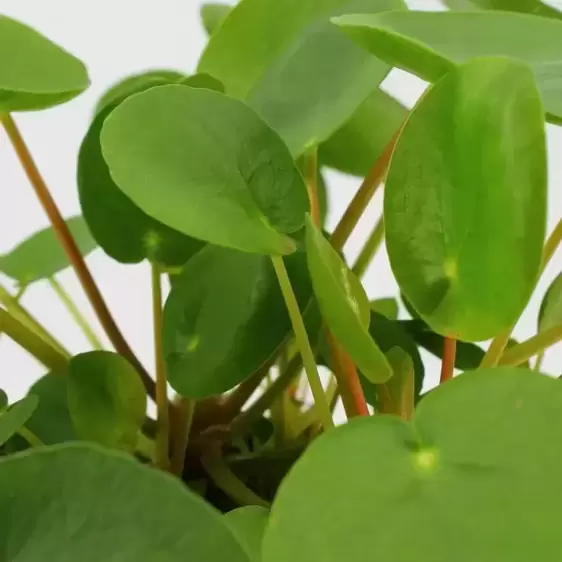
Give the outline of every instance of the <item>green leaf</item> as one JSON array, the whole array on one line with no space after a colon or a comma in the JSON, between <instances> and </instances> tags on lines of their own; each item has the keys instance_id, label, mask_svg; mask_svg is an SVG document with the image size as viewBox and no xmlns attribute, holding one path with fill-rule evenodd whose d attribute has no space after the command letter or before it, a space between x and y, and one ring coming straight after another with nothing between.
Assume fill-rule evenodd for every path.
<instances>
[{"instance_id":1,"label":"green leaf","mask_svg":"<svg viewBox=\"0 0 562 562\"><path fill-rule=\"evenodd\" d=\"M349 354L354 362L369 381L377 383L385 382L392 374L391 369L383 354L368 333L370 314L369 302L361 284L318 229L313 224L309 217L306 228L306 242L308 265L314 291L323 317L336 338Z\"/></svg>"},{"instance_id":2,"label":"green leaf","mask_svg":"<svg viewBox=\"0 0 562 562\"><path fill-rule=\"evenodd\" d=\"M550 120L562 123L562 21L508 12L405 12L397 11L376 15L346 16L332 20L349 35L379 58L393 65L413 73L430 82L436 81L456 66L475 58L491 56L511 57L528 63L532 68L544 101L545 109Z\"/></svg>"},{"instance_id":3,"label":"green leaf","mask_svg":"<svg viewBox=\"0 0 562 562\"><path fill-rule=\"evenodd\" d=\"M31 416L36 408L39 400L34 396L27 396L27 397L13 404L6 410L0 412L0 447L5 443L24 426Z\"/></svg>"},{"instance_id":4,"label":"green leaf","mask_svg":"<svg viewBox=\"0 0 562 562\"><path fill-rule=\"evenodd\" d=\"M451 9L458 10L485 9L503 11L519 12L532 14L536 16L549 17L560 19L562 14L559 10L544 3L538 0L444 0L445 5Z\"/></svg>"},{"instance_id":5,"label":"green leaf","mask_svg":"<svg viewBox=\"0 0 562 562\"><path fill-rule=\"evenodd\" d=\"M345 173L362 177L366 176L373 165L380 156L407 117L408 110L392 97L379 89L375 89L359 107L348 121L325 142L319 146L320 161L324 165L339 170Z\"/></svg>"},{"instance_id":6,"label":"green leaf","mask_svg":"<svg viewBox=\"0 0 562 562\"><path fill-rule=\"evenodd\" d=\"M225 89L223 84L220 81L208 74L203 73L199 73L185 78L178 83L195 88L203 88L215 91L221 93L225 93Z\"/></svg>"},{"instance_id":7,"label":"green leaf","mask_svg":"<svg viewBox=\"0 0 562 562\"><path fill-rule=\"evenodd\" d=\"M399 311L397 299L393 298L382 298L370 302L370 309L382 315L391 320L397 320Z\"/></svg>"},{"instance_id":8,"label":"green leaf","mask_svg":"<svg viewBox=\"0 0 562 562\"><path fill-rule=\"evenodd\" d=\"M515 322L527 304L539 273L546 222L546 157L544 121L541 102L531 70L522 63L503 58L486 58L472 61L450 72L427 92L409 118L396 147L386 182L384 207L386 244L393 272L402 291L428 325L437 333L465 341L486 340L505 330Z\"/></svg>"},{"instance_id":9,"label":"green leaf","mask_svg":"<svg viewBox=\"0 0 562 562\"><path fill-rule=\"evenodd\" d=\"M389 71L389 66L374 58L370 58L330 23L329 17L351 12L377 12L383 10L400 9L404 7L402 0L294 0L242 0L212 36L199 64L199 70L211 74L223 82L229 95L245 100L271 126L281 135L294 156L299 156L307 148L326 140L347 121L368 96L376 90Z\"/></svg>"},{"instance_id":10,"label":"green leaf","mask_svg":"<svg viewBox=\"0 0 562 562\"><path fill-rule=\"evenodd\" d=\"M53 229L49 227L40 231L23 241L8 253L0 256L0 272L18 281L19 285L26 285L33 282L51 277L60 271L71 265ZM84 219L80 215L65 220L82 256L86 256L98 246L91 235Z\"/></svg>"},{"instance_id":11,"label":"green leaf","mask_svg":"<svg viewBox=\"0 0 562 562\"><path fill-rule=\"evenodd\" d=\"M212 35L224 20L232 9L231 5L216 3L209 3L201 5L200 13L203 26L208 35Z\"/></svg>"},{"instance_id":12,"label":"green leaf","mask_svg":"<svg viewBox=\"0 0 562 562\"><path fill-rule=\"evenodd\" d=\"M0 15L0 113L22 111L40 110L66 102L83 92L89 85L88 73L83 63L67 52L31 28L6 16Z\"/></svg>"},{"instance_id":13,"label":"green leaf","mask_svg":"<svg viewBox=\"0 0 562 562\"><path fill-rule=\"evenodd\" d=\"M562 273L560 273L552 283L546 293L540 306L538 322L538 331L541 332L562 324Z\"/></svg>"},{"instance_id":14,"label":"green leaf","mask_svg":"<svg viewBox=\"0 0 562 562\"><path fill-rule=\"evenodd\" d=\"M268 519L269 513L267 509L257 506L246 506L234 510L227 513L223 516L223 520L243 547L251 562L260 562L261 558L261 546L263 537Z\"/></svg>"},{"instance_id":15,"label":"green leaf","mask_svg":"<svg viewBox=\"0 0 562 562\"><path fill-rule=\"evenodd\" d=\"M106 119L122 101L132 94L169 83L169 78L155 73L148 73L130 78L119 84L100 103L103 107L96 116L83 141L79 152L77 177L80 202L83 214L95 238L106 253L115 260L124 263L137 263L145 259L155 263L169 266L182 265L196 252L202 247L202 243L164 225L147 214L134 204L115 184L102 154L100 135Z\"/></svg>"},{"instance_id":16,"label":"green leaf","mask_svg":"<svg viewBox=\"0 0 562 562\"><path fill-rule=\"evenodd\" d=\"M103 351L93 351L74 356L69 364L68 377L68 403L71 419L79 437L112 448L133 449L137 442L138 434L143 424L146 412L146 396L143 384L135 369L122 357L114 353Z\"/></svg>"},{"instance_id":17,"label":"green leaf","mask_svg":"<svg viewBox=\"0 0 562 562\"><path fill-rule=\"evenodd\" d=\"M4 410L8 405L8 397L6 393L1 388L0 391L0 410Z\"/></svg>"},{"instance_id":18,"label":"green leaf","mask_svg":"<svg viewBox=\"0 0 562 562\"><path fill-rule=\"evenodd\" d=\"M121 562L183 562L190 560L201 562L224 562L226 552L229 562L249 562L248 557L223 521L222 516L178 480L117 453L102 450L94 446L73 444L51 447L41 451L16 455L0 461L0 550L6 560L56 560L60 562L114 560Z\"/></svg>"},{"instance_id":19,"label":"green leaf","mask_svg":"<svg viewBox=\"0 0 562 562\"><path fill-rule=\"evenodd\" d=\"M245 104L215 92L178 85L170 85L150 89L127 99L106 118L101 135L102 150L114 181L127 196L146 213L170 227L190 236L215 244L255 253L282 254L294 251L296 243L286 235L298 231L303 225L308 202L305 185L287 149L278 136Z\"/></svg>"},{"instance_id":20,"label":"green leaf","mask_svg":"<svg viewBox=\"0 0 562 562\"><path fill-rule=\"evenodd\" d=\"M308 562L312 560L327 562L369 562L376 560L399 562L418 560L437 562L527 562L531 560L555 562L560 538L558 517L562 487L560 477L562 430L562 383L525 369L499 368L466 373L429 393L418 405L411 424L389 415L357 419L318 438L297 462L281 486L273 506L263 545L263 562Z\"/></svg>"},{"instance_id":21,"label":"green leaf","mask_svg":"<svg viewBox=\"0 0 562 562\"><path fill-rule=\"evenodd\" d=\"M202 398L228 391L250 376L271 359L291 333L291 324L273 267L269 257L209 245L187 262L180 276L176 279L164 309L163 328L163 347L168 369L168 379L173 388L182 395L194 398ZM304 252L296 252L285 260L302 311L311 299L312 293Z\"/></svg>"},{"instance_id":22,"label":"green leaf","mask_svg":"<svg viewBox=\"0 0 562 562\"><path fill-rule=\"evenodd\" d=\"M393 375L386 383L379 385L378 394L377 410L382 414L391 414L396 415L405 419L410 419L413 412L416 400L414 364L409 354L399 347L393 347L386 355L387 359L392 367Z\"/></svg>"}]
</instances>

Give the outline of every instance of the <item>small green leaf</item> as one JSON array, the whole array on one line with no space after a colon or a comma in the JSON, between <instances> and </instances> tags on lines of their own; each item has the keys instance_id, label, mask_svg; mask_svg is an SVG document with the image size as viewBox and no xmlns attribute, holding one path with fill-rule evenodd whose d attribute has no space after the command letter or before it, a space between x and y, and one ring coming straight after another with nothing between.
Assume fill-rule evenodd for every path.
<instances>
[{"instance_id":1,"label":"small green leaf","mask_svg":"<svg viewBox=\"0 0 562 562\"><path fill-rule=\"evenodd\" d=\"M248 555L251 562L260 562L261 558L261 546L263 537L268 519L269 513L267 509L257 506L245 506L226 513L223 517L223 519Z\"/></svg>"},{"instance_id":2,"label":"small green leaf","mask_svg":"<svg viewBox=\"0 0 562 562\"><path fill-rule=\"evenodd\" d=\"M8 405L8 397L6 393L1 388L0 391L0 410L4 410Z\"/></svg>"},{"instance_id":3,"label":"small green leaf","mask_svg":"<svg viewBox=\"0 0 562 562\"><path fill-rule=\"evenodd\" d=\"M226 556L229 562L250 562L248 558L219 513L188 489L180 480L143 465L121 454L102 450L95 446L74 444L50 447L40 451L16 455L0 460L0 550L5 560L54 560L58 562L114 560L121 562L185 562L189 560L200 562L224 562Z\"/></svg>"},{"instance_id":4,"label":"small green leaf","mask_svg":"<svg viewBox=\"0 0 562 562\"><path fill-rule=\"evenodd\" d=\"M291 333L291 324L273 267L269 257L209 245L188 261L174 285L165 305L163 324L163 346L168 368L168 379L173 388L182 395L193 398L203 398L230 390L255 372L271 358ZM304 252L297 252L286 259L287 268L302 311L311 299L312 293Z\"/></svg>"},{"instance_id":5,"label":"small green leaf","mask_svg":"<svg viewBox=\"0 0 562 562\"><path fill-rule=\"evenodd\" d=\"M130 450L136 445L138 434L143 424L146 412L146 397L144 387L138 374L126 359L114 353L103 351L93 351L74 356L70 363L68 373L68 403L71 419L79 437L109 447Z\"/></svg>"},{"instance_id":6,"label":"small green leaf","mask_svg":"<svg viewBox=\"0 0 562 562\"><path fill-rule=\"evenodd\" d=\"M562 325L562 273L557 276L548 289L544 297L539 311L538 326L538 331L541 332L549 329L558 325Z\"/></svg>"},{"instance_id":7,"label":"small green leaf","mask_svg":"<svg viewBox=\"0 0 562 562\"><path fill-rule=\"evenodd\" d=\"M0 15L0 113L9 112L38 110L64 103L82 93L89 85L88 73L82 62L31 28L6 16Z\"/></svg>"},{"instance_id":8,"label":"small green leaf","mask_svg":"<svg viewBox=\"0 0 562 562\"><path fill-rule=\"evenodd\" d=\"M389 66L363 52L329 21L330 16L363 11L374 13L379 11L405 8L402 0L295 0L280 2L276 0L241 0L213 34L199 64L199 71L207 72L223 82L229 95L245 101L271 126L279 133L295 157L301 155L306 148L326 140L347 121L368 96L376 90L389 71Z\"/></svg>"},{"instance_id":9,"label":"small green leaf","mask_svg":"<svg viewBox=\"0 0 562 562\"><path fill-rule=\"evenodd\" d=\"M410 419L416 402L414 365L412 359L409 354L399 347L393 347L386 355L387 359L392 367L393 375L390 380L378 387L378 396L377 411L383 414L391 414L396 415L405 419Z\"/></svg>"},{"instance_id":10,"label":"small green leaf","mask_svg":"<svg viewBox=\"0 0 562 562\"><path fill-rule=\"evenodd\" d=\"M368 380L378 383L385 382L392 374L391 369L383 354L368 333L370 314L369 302L363 288L360 283L322 234L308 218L306 229L307 260L313 287L322 315L330 329Z\"/></svg>"},{"instance_id":11,"label":"small green leaf","mask_svg":"<svg viewBox=\"0 0 562 562\"><path fill-rule=\"evenodd\" d=\"M376 89L359 107L348 121L325 142L319 146L320 161L323 165L336 169L345 173L362 177L366 176L373 165L378 159L407 117L408 111L404 106L380 89Z\"/></svg>"},{"instance_id":12,"label":"small green leaf","mask_svg":"<svg viewBox=\"0 0 562 562\"><path fill-rule=\"evenodd\" d=\"M382 315L391 320L397 320L399 311L397 299L393 298L382 298L370 302L370 309Z\"/></svg>"},{"instance_id":13,"label":"small green leaf","mask_svg":"<svg viewBox=\"0 0 562 562\"><path fill-rule=\"evenodd\" d=\"M129 98L116 108L106 120L101 133L102 150L114 181L127 196L145 212L168 226L195 238L219 245L250 252L268 254L282 254L294 251L296 243L286 235L298 231L303 225L308 202L305 185L287 149L277 135L246 105L216 92L179 85L171 85L154 88Z\"/></svg>"},{"instance_id":14,"label":"small green leaf","mask_svg":"<svg viewBox=\"0 0 562 562\"><path fill-rule=\"evenodd\" d=\"M0 256L0 272L18 281L19 285L26 285L33 282L51 277L60 271L71 265L53 229L49 227L40 231L23 241L7 254ZM80 216L69 218L66 222L82 256L86 256L96 248L97 244L92 237L84 219Z\"/></svg>"},{"instance_id":15,"label":"small green leaf","mask_svg":"<svg viewBox=\"0 0 562 562\"><path fill-rule=\"evenodd\" d=\"M212 35L224 20L232 9L231 5L216 3L209 3L201 5L200 13L203 26L208 35Z\"/></svg>"},{"instance_id":16,"label":"small green leaf","mask_svg":"<svg viewBox=\"0 0 562 562\"><path fill-rule=\"evenodd\" d=\"M31 416L38 405L38 399L34 396L27 396L27 397L13 404L6 410L0 412L0 447L5 443L24 426Z\"/></svg>"},{"instance_id":17,"label":"small green leaf","mask_svg":"<svg viewBox=\"0 0 562 562\"><path fill-rule=\"evenodd\" d=\"M151 217L136 206L115 184L102 154L100 139L102 128L107 118L122 101L132 94L169 83L169 79L155 72L132 77L119 84L105 96L107 100L99 102L103 107L96 116L83 141L79 152L77 177L80 202L83 214L95 238L106 253L115 260L124 263L137 263L145 259L158 264L170 266L182 265L196 252L202 247L202 243L186 236L164 225Z\"/></svg>"},{"instance_id":18,"label":"small green leaf","mask_svg":"<svg viewBox=\"0 0 562 562\"><path fill-rule=\"evenodd\" d=\"M419 560L437 562L527 562L531 560L556 562L560 537L558 517L562 487L560 476L562 431L562 383L526 369L500 368L468 372L435 389L420 402L410 423L391 416L378 416L356 419L319 437L296 463L283 483L275 499L263 542L262 562L342 562L369 562L376 560L399 562Z\"/></svg>"},{"instance_id":19,"label":"small green leaf","mask_svg":"<svg viewBox=\"0 0 562 562\"><path fill-rule=\"evenodd\" d=\"M481 11L464 13L456 12L445 12L397 11L376 15L357 15L345 16L332 20L351 37L376 56L392 65L413 73L430 82L437 81L456 66L475 58L494 56L518 59L529 64L533 71L543 98L546 112L553 122L562 122L562 21L508 12Z\"/></svg>"},{"instance_id":20,"label":"small green leaf","mask_svg":"<svg viewBox=\"0 0 562 562\"><path fill-rule=\"evenodd\" d=\"M203 73L199 73L188 77L180 81L179 83L194 88L203 88L215 91L221 93L225 93L225 89L223 84L218 80L208 74Z\"/></svg>"},{"instance_id":21,"label":"small green leaf","mask_svg":"<svg viewBox=\"0 0 562 562\"><path fill-rule=\"evenodd\" d=\"M415 309L436 333L465 341L486 340L505 330L515 322L527 304L539 273L546 222L546 154L543 109L532 73L526 64L504 58L485 58L472 61L453 70L429 90L416 107L404 128L394 153L386 182L384 204L386 244L393 272L402 290Z\"/></svg>"},{"instance_id":22,"label":"small green leaf","mask_svg":"<svg viewBox=\"0 0 562 562\"><path fill-rule=\"evenodd\" d=\"M557 9L544 3L539 0L444 0L445 5L454 10L463 10L482 9L518 12L531 14L537 16L557 18L558 19L562 18L562 13Z\"/></svg>"}]
</instances>

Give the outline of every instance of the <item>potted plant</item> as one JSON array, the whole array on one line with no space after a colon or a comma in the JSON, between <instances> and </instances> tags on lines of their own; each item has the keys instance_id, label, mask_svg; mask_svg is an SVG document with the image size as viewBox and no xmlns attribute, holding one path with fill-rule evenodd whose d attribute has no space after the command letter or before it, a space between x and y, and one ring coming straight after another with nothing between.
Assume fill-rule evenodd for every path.
<instances>
[{"instance_id":1,"label":"potted plant","mask_svg":"<svg viewBox=\"0 0 562 562\"><path fill-rule=\"evenodd\" d=\"M536 0L448 0L449 12L413 12L399 0L243 0L233 8L212 3L201 9L210 38L196 71L188 76L171 68L125 77L100 99L78 152L77 180L82 216L62 218L18 128L17 112L42 110L75 98L89 86L85 64L23 23L0 15L0 121L52 225L0 257L0 271L17 282L18 293L0 288L0 330L34 356L46 369L25 398L12 404L0 393L0 559L7 562L32 560L252 562L558 561L562 544L558 521L562 499L562 385L540 369L545 351L562 339L562 283L559 275L543 298L535 337L516 343L511 334L562 237L562 225L547 233L547 176L546 123L562 123L562 24L560 12ZM83 258L97 246L119 263L151 263L156 366L147 373L118 328ZM48 279L90 341L92 349L73 357L19 301L27 286ZM335 230L326 230L326 167L365 178ZM370 302L360 280L383 240L401 294ZM342 249L374 194L384 183L384 211L355 263L346 263ZM68 265L73 268L112 345L106 350L54 276ZM410 111L379 88L392 66L426 79L431 85ZM421 348L441 359L440 385L424 393ZM333 412L340 399L346 415L336 427ZM147 414L147 401L156 403L156 417Z\"/></svg>"}]
</instances>

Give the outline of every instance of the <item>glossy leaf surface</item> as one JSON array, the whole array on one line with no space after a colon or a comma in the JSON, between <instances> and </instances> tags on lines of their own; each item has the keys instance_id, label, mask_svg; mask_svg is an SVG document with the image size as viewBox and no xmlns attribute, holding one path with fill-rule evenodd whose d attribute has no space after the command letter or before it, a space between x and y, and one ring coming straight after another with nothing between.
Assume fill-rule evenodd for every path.
<instances>
[{"instance_id":1,"label":"glossy leaf surface","mask_svg":"<svg viewBox=\"0 0 562 562\"><path fill-rule=\"evenodd\" d=\"M248 555L251 562L260 562L261 558L261 550L262 540L268 519L269 513L267 509L257 506L245 506L229 512L224 515L223 519L234 535L238 540Z\"/></svg>"},{"instance_id":2,"label":"glossy leaf surface","mask_svg":"<svg viewBox=\"0 0 562 562\"><path fill-rule=\"evenodd\" d=\"M384 205L386 244L393 272L403 292L419 314L436 333L465 341L486 340L505 330L515 322L525 307L536 282L541 260L546 218L546 156L544 122L541 100L531 70L522 63L503 58L486 58L472 61L452 71L428 91L411 115L397 144L386 181ZM505 279L509 279L509 291L505 290Z\"/></svg>"},{"instance_id":3,"label":"glossy leaf surface","mask_svg":"<svg viewBox=\"0 0 562 562\"><path fill-rule=\"evenodd\" d=\"M101 135L102 151L116 185L146 213L167 225L188 235L208 242L254 253L275 254L289 253L295 249L295 243L286 235L298 231L303 225L308 202L304 183L287 149L277 135L249 108L240 102L215 92L178 85L171 85L154 88L125 100L105 121Z\"/></svg>"},{"instance_id":4,"label":"glossy leaf surface","mask_svg":"<svg viewBox=\"0 0 562 562\"><path fill-rule=\"evenodd\" d=\"M5 443L24 426L31 416L36 408L38 403L37 397L33 396L29 396L11 405L8 409L0 412L0 447Z\"/></svg>"},{"instance_id":5,"label":"glossy leaf surface","mask_svg":"<svg viewBox=\"0 0 562 562\"><path fill-rule=\"evenodd\" d=\"M405 12L396 11L377 15L349 15L334 20L343 30L376 56L393 65L418 75L423 79L434 82L456 66L475 58L491 56L504 56L520 60L529 64L533 70L544 101L545 109L551 120L559 123L562 119L562 21L508 12Z\"/></svg>"},{"instance_id":6,"label":"glossy leaf surface","mask_svg":"<svg viewBox=\"0 0 562 562\"><path fill-rule=\"evenodd\" d=\"M81 354L72 358L68 372L68 403L71 419L79 437L112 448L131 449L136 445L139 432L145 419L146 407L146 396L144 387L138 373L124 358L114 353L103 351L94 351Z\"/></svg>"},{"instance_id":7,"label":"glossy leaf surface","mask_svg":"<svg viewBox=\"0 0 562 562\"><path fill-rule=\"evenodd\" d=\"M191 259L175 282L165 305L163 335L164 353L168 367L168 380L175 390L185 396L199 398L215 395L231 389L251 375L267 362L291 333L291 324L273 267L269 257L209 245ZM287 268L302 311L311 299L312 292L304 253L297 252L286 259Z\"/></svg>"},{"instance_id":8,"label":"glossy leaf surface","mask_svg":"<svg viewBox=\"0 0 562 562\"><path fill-rule=\"evenodd\" d=\"M362 418L327 433L315 441L296 464L282 485L273 506L264 541L263 562L308 562L313 559L328 562L370 562L379 558L389 562L403 562L407 560L430 560L434 562L526 562L531 559L553 562L557 560L560 537L557 516L562 489L559 473L562 451L556 444L562 440L562 387L561 382L525 369L491 369L466 373L432 391L418 405L411 424L391 416Z\"/></svg>"},{"instance_id":9,"label":"glossy leaf surface","mask_svg":"<svg viewBox=\"0 0 562 562\"><path fill-rule=\"evenodd\" d=\"M74 444L51 447L44 450L7 457L0 461L0 549L6 560L55 560L59 562L114 560L121 562L184 562L191 559L200 562L223 562L227 552L229 562L248 562L248 558L218 513L179 481L162 472L144 466L132 459L91 446ZM30 526L30 513L35 523Z\"/></svg>"},{"instance_id":10,"label":"glossy leaf surface","mask_svg":"<svg viewBox=\"0 0 562 562\"><path fill-rule=\"evenodd\" d=\"M31 28L6 16L0 15L0 113L6 112L40 110L63 103L77 96L89 86L88 72L82 62Z\"/></svg>"}]
</instances>

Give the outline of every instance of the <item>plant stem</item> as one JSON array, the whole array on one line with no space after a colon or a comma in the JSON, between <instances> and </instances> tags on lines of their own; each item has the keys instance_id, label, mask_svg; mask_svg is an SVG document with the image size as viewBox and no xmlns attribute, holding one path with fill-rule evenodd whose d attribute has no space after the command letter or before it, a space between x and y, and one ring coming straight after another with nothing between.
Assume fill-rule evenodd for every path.
<instances>
[{"instance_id":1,"label":"plant stem","mask_svg":"<svg viewBox=\"0 0 562 562\"><path fill-rule=\"evenodd\" d=\"M0 284L0 302L11 315L18 320L42 339L53 347L60 351L61 354L70 357L70 353L48 332L46 328L37 321L21 304L18 300L23 293L24 289L20 289L20 293L14 297Z\"/></svg>"},{"instance_id":2,"label":"plant stem","mask_svg":"<svg viewBox=\"0 0 562 562\"><path fill-rule=\"evenodd\" d=\"M300 309L291 285L289 277L282 258L278 256L271 256L275 270L294 330L296 340L302 357L303 363L312 392L314 399L316 408L325 431L334 426L334 424L318 372L314 355L312 351Z\"/></svg>"},{"instance_id":3,"label":"plant stem","mask_svg":"<svg viewBox=\"0 0 562 562\"><path fill-rule=\"evenodd\" d=\"M500 366L517 366L527 361L527 360L562 340L562 325L558 325L546 330L523 342L517 345L512 347L505 352L499 362Z\"/></svg>"},{"instance_id":4,"label":"plant stem","mask_svg":"<svg viewBox=\"0 0 562 562\"><path fill-rule=\"evenodd\" d=\"M183 472L187 447L195 410L196 404L195 400L185 398L181 397L175 405L174 412L174 422L172 425L172 451L171 456L170 471L177 476L181 477Z\"/></svg>"},{"instance_id":5,"label":"plant stem","mask_svg":"<svg viewBox=\"0 0 562 562\"><path fill-rule=\"evenodd\" d=\"M153 309L154 343L156 381L156 391L157 421L158 425L156 437L156 463L162 470L167 470L169 466L169 458L168 453L170 432L166 373L162 347L162 298L161 275L160 271L157 265L152 264L152 297Z\"/></svg>"},{"instance_id":6,"label":"plant stem","mask_svg":"<svg viewBox=\"0 0 562 562\"><path fill-rule=\"evenodd\" d=\"M68 357L43 339L19 320L2 308L0 308L0 330L12 339L49 369L55 371L66 370L68 363Z\"/></svg>"},{"instance_id":7,"label":"plant stem","mask_svg":"<svg viewBox=\"0 0 562 562\"><path fill-rule=\"evenodd\" d=\"M542 364L544 360L545 354L543 350L537 357L536 361L534 365L533 370L539 372L542 366Z\"/></svg>"},{"instance_id":8,"label":"plant stem","mask_svg":"<svg viewBox=\"0 0 562 562\"><path fill-rule=\"evenodd\" d=\"M542 272L544 270L550 261L560 244L562 240L562 219L560 219L555 228L546 241L545 246L543 251L542 266Z\"/></svg>"},{"instance_id":9,"label":"plant stem","mask_svg":"<svg viewBox=\"0 0 562 562\"><path fill-rule=\"evenodd\" d=\"M337 250L341 250L348 239L378 188L382 182L388 167L393 151L401 131L401 127L391 140L371 169L361 185L337 226L332 235L331 240L333 247Z\"/></svg>"},{"instance_id":10,"label":"plant stem","mask_svg":"<svg viewBox=\"0 0 562 562\"><path fill-rule=\"evenodd\" d=\"M320 225L320 213L318 195L318 150L316 146L308 149L304 156L304 165L303 167L304 177L308 192L310 204L312 221L316 225Z\"/></svg>"},{"instance_id":11,"label":"plant stem","mask_svg":"<svg viewBox=\"0 0 562 562\"><path fill-rule=\"evenodd\" d=\"M244 406L258 388L268 373L271 366L269 362L261 369L260 369L248 379L244 381L227 397L223 403L224 410L233 418L239 414Z\"/></svg>"},{"instance_id":12,"label":"plant stem","mask_svg":"<svg viewBox=\"0 0 562 562\"><path fill-rule=\"evenodd\" d=\"M442 365L440 380L440 385L452 379L453 377L455 363L456 353L456 339L448 337L444 337Z\"/></svg>"},{"instance_id":13,"label":"plant stem","mask_svg":"<svg viewBox=\"0 0 562 562\"><path fill-rule=\"evenodd\" d=\"M29 445L34 448L46 446L44 442L33 432L26 427L22 425L19 429L17 433L24 439L28 442Z\"/></svg>"},{"instance_id":14,"label":"plant stem","mask_svg":"<svg viewBox=\"0 0 562 562\"><path fill-rule=\"evenodd\" d=\"M94 349L102 349L103 345L87 321L64 288L54 277L47 279L50 285L77 325L82 331L87 340Z\"/></svg>"},{"instance_id":15,"label":"plant stem","mask_svg":"<svg viewBox=\"0 0 562 562\"><path fill-rule=\"evenodd\" d=\"M131 349L121 333L110 312L85 262L75 241L35 163L12 117L7 113L0 118L23 168L39 200L52 225L53 229L69 259L72 266L101 324L118 353L127 359L139 373L150 397L155 397L155 386L153 381Z\"/></svg>"},{"instance_id":16,"label":"plant stem","mask_svg":"<svg viewBox=\"0 0 562 562\"><path fill-rule=\"evenodd\" d=\"M365 244L352 269L355 275L360 278L364 275L367 269L377 252L384 238L384 219L382 216L376 224Z\"/></svg>"},{"instance_id":17,"label":"plant stem","mask_svg":"<svg viewBox=\"0 0 562 562\"><path fill-rule=\"evenodd\" d=\"M369 416L369 412L363 391L355 365L344 351L342 347L329 330L326 330L326 336L330 350L332 367L332 371L337 380L346 414L348 418L360 416Z\"/></svg>"}]
</instances>

